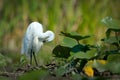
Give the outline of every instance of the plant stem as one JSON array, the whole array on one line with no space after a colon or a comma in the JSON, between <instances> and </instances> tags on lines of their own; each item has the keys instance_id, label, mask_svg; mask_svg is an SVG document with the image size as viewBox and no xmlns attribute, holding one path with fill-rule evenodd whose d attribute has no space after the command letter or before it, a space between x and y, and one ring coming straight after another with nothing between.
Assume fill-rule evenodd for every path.
<instances>
[{"instance_id":1,"label":"plant stem","mask_svg":"<svg viewBox=\"0 0 120 80\"><path fill-rule=\"evenodd\" d=\"M79 41L80 40L77 40L78 46L80 44Z\"/></svg>"},{"instance_id":2,"label":"plant stem","mask_svg":"<svg viewBox=\"0 0 120 80\"><path fill-rule=\"evenodd\" d=\"M115 32L115 36L117 41L117 45L118 43L117 47L119 50L119 43L120 45L119 41L117 32Z\"/></svg>"}]
</instances>

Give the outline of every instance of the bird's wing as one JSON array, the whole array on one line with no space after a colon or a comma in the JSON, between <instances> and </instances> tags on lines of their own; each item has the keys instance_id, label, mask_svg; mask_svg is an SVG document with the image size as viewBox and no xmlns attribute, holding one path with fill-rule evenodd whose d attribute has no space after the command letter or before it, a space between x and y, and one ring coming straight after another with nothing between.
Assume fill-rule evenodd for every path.
<instances>
[{"instance_id":1,"label":"bird's wing","mask_svg":"<svg viewBox=\"0 0 120 80\"><path fill-rule=\"evenodd\" d=\"M31 26L28 26L27 30L23 39L22 46L22 48L21 53L24 54L29 55L30 53L30 51L32 47L33 34L33 31Z\"/></svg>"},{"instance_id":2,"label":"bird's wing","mask_svg":"<svg viewBox=\"0 0 120 80\"><path fill-rule=\"evenodd\" d=\"M32 42L32 37L25 35L23 40L21 53L24 54L28 55L28 57L30 53L31 55Z\"/></svg>"}]
</instances>

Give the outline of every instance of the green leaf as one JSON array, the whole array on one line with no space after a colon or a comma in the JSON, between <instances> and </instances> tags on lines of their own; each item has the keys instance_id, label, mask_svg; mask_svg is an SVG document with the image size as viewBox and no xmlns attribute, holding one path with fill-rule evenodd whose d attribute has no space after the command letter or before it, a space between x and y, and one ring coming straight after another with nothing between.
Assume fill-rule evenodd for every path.
<instances>
[{"instance_id":1,"label":"green leaf","mask_svg":"<svg viewBox=\"0 0 120 80\"><path fill-rule=\"evenodd\" d=\"M113 31L116 32L120 32L120 29L111 29L109 28L106 32L106 37L109 38L110 37L110 33Z\"/></svg>"},{"instance_id":2,"label":"green leaf","mask_svg":"<svg viewBox=\"0 0 120 80\"><path fill-rule=\"evenodd\" d=\"M55 72L56 76L58 77L63 76L66 72L66 68L63 66L59 67Z\"/></svg>"},{"instance_id":3,"label":"green leaf","mask_svg":"<svg viewBox=\"0 0 120 80\"><path fill-rule=\"evenodd\" d=\"M107 70L106 68L106 64L103 64L98 61L99 60L95 60L94 59L93 64L92 66L98 70L99 72L103 72Z\"/></svg>"},{"instance_id":4,"label":"green leaf","mask_svg":"<svg viewBox=\"0 0 120 80\"><path fill-rule=\"evenodd\" d=\"M18 78L18 80L46 80L44 79L48 76L49 72L46 70L42 70L44 69L40 70L31 71L27 73L25 73Z\"/></svg>"},{"instance_id":5,"label":"green leaf","mask_svg":"<svg viewBox=\"0 0 120 80\"><path fill-rule=\"evenodd\" d=\"M68 58L70 56L70 52L71 48L70 47L60 46L62 45L57 45L53 50L53 55L54 53L55 57L64 58Z\"/></svg>"},{"instance_id":6,"label":"green leaf","mask_svg":"<svg viewBox=\"0 0 120 80\"><path fill-rule=\"evenodd\" d=\"M120 62L120 54L112 54L108 56L107 61L110 62Z\"/></svg>"},{"instance_id":7,"label":"green leaf","mask_svg":"<svg viewBox=\"0 0 120 80\"><path fill-rule=\"evenodd\" d=\"M74 74L76 75L72 75L72 80L82 80L82 76L78 75L80 74Z\"/></svg>"},{"instance_id":8,"label":"green leaf","mask_svg":"<svg viewBox=\"0 0 120 80\"><path fill-rule=\"evenodd\" d=\"M107 69L113 73L120 73L120 54L112 54L108 56L107 60L108 62L106 66L107 66Z\"/></svg>"},{"instance_id":9,"label":"green leaf","mask_svg":"<svg viewBox=\"0 0 120 80\"><path fill-rule=\"evenodd\" d=\"M76 41L73 39L66 37L63 39L62 45L67 47L71 47L71 48L79 43L76 42L78 41Z\"/></svg>"},{"instance_id":10,"label":"green leaf","mask_svg":"<svg viewBox=\"0 0 120 80\"><path fill-rule=\"evenodd\" d=\"M110 62L106 65L107 67L107 69L113 73L119 73L120 75L120 63L118 62Z\"/></svg>"},{"instance_id":11,"label":"green leaf","mask_svg":"<svg viewBox=\"0 0 120 80\"><path fill-rule=\"evenodd\" d=\"M74 55L71 55L75 58L84 59L91 59L91 58L96 56L96 50L95 49L91 50L86 52L87 53L83 52L78 52L74 54L73 52L70 53Z\"/></svg>"},{"instance_id":12,"label":"green leaf","mask_svg":"<svg viewBox=\"0 0 120 80\"><path fill-rule=\"evenodd\" d=\"M115 36L107 38L100 40L105 42L109 44L119 43L117 42L120 41L120 36L118 36L117 40Z\"/></svg>"},{"instance_id":13,"label":"green leaf","mask_svg":"<svg viewBox=\"0 0 120 80\"><path fill-rule=\"evenodd\" d=\"M89 36L82 36L79 34L75 34L62 32L60 33L67 37L69 37L78 41L81 40L91 37Z\"/></svg>"},{"instance_id":14,"label":"green leaf","mask_svg":"<svg viewBox=\"0 0 120 80\"><path fill-rule=\"evenodd\" d=\"M106 18L102 19L102 23L106 25L108 28L113 29L120 29L120 25L119 22L118 22L114 20L110 17L104 17Z\"/></svg>"},{"instance_id":15,"label":"green leaf","mask_svg":"<svg viewBox=\"0 0 120 80\"><path fill-rule=\"evenodd\" d=\"M89 45L85 45L79 44L75 46L70 50L75 53L80 51L85 52L89 50L90 50L90 49Z\"/></svg>"}]
</instances>

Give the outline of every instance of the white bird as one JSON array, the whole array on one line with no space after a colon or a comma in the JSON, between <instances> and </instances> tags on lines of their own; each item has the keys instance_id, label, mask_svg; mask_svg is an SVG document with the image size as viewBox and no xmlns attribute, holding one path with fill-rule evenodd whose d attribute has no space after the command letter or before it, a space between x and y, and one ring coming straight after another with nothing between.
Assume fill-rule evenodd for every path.
<instances>
[{"instance_id":1,"label":"white bird","mask_svg":"<svg viewBox=\"0 0 120 80\"><path fill-rule=\"evenodd\" d=\"M43 32L43 28L41 24L37 22L32 22L28 27L24 36L22 44L21 54L24 54L28 56L29 58L30 56L30 66L32 63L32 56L33 56L37 67L38 65L36 58L35 53L38 53L43 44L43 42L49 42L53 40L54 38L55 37L53 32L48 30L48 32L47 30L44 34Z\"/></svg>"}]
</instances>

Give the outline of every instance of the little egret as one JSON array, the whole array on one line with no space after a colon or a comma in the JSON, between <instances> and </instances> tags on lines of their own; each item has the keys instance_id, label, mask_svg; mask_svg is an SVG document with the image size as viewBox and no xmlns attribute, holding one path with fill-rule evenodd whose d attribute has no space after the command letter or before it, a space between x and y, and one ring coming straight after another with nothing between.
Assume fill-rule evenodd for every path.
<instances>
[{"instance_id":1,"label":"little egret","mask_svg":"<svg viewBox=\"0 0 120 80\"><path fill-rule=\"evenodd\" d=\"M43 28L41 24L37 22L32 22L28 27L24 36L22 44L21 54L25 54L26 56L30 57L30 66L32 63L32 55L34 58L34 60L36 64L37 67L38 65L36 58L35 53L38 53L43 44L43 42L49 42L53 40L54 38L54 34L51 30L50 32L49 30L44 33L43 30Z\"/></svg>"}]
</instances>

